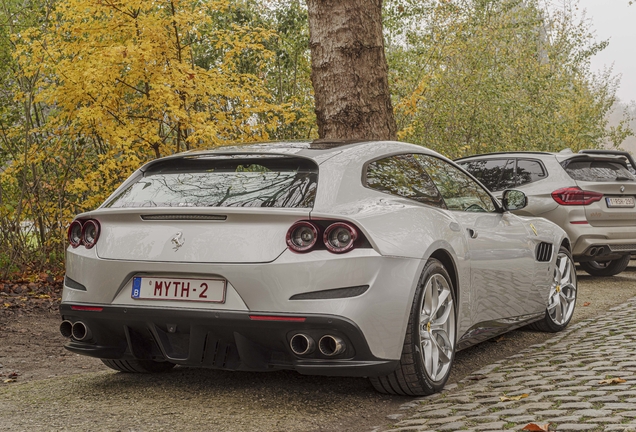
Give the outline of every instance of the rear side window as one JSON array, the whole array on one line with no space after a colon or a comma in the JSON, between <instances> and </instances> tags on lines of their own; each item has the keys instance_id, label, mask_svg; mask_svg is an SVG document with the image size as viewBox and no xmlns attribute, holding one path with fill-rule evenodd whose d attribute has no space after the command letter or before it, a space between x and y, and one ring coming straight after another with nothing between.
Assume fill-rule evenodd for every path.
<instances>
[{"instance_id":1,"label":"rear side window","mask_svg":"<svg viewBox=\"0 0 636 432\"><path fill-rule=\"evenodd\" d=\"M407 198L429 205L442 208L446 208L443 200L437 188L421 165L412 154L402 154L380 159L372 162L367 166L366 175L366 186L379 191Z\"/></svg>"},{"instance_id":2,"label":"rear side window","mask_svg":"<svg viewBox=\"0 0 636 432\"><path fill-rule=\"evenodd\" d=\"M439 190L449 210L476 212L494 212L496 209L491 197L482 186L476 182L464 172L458 168L440 159L430 156L418 155L417 158L424 167Z\"/></svg>"},{"instance_id":3,"label":"rear side window","mask_svg":"<svg viewBox=\"0 0 636 432\"><path fill-rule=\"evenodd\" d=\"M515 186L514 167L514 159L489 159L485 160L479 160L461 163L460 164L463 168L467 170L491 191L498 191L513 187Z\"/></svg>"},{"instance_id":4,"label":"rear side window","mask_svg":"<svg viewBox=\"0 0 636 432\"><path fill-rule=\"evenodd\" d=\"M501 191L544 179L548 176L541 162L537 160L523 159L486 159L484 160L476 160L465 162L459 162L460 165L474 176L492 192Z\"/></svg>"},{"instance_id":5,"label":"rear side window","mask_svg":"<svg viewBox=\"0 0 636 432\"><path fill-rule=\"evenodd\" d=\"M564 168L571 178L578 181L589 181L608 182L613 181L636 180L636 178L625 166L620 163L602 160L572 160L564 162Z\"/></svg>"},{"instance_id":6,"label":"rear side window","mask_svg":"<svg viewBox=\"0 0 636 432\"><path fill-rule=\"evenodd\" d=\"M517 159L516 180L516 186L518 186L537 181L546 178L546 173L541 163L537 160L533 160Z\"/></svg>"},{"instance_id":7,"label":"rear side window","mask_svg":"<svg viewBox=\"0 0 636 432\"><path fill-rule=\"evenodd\" d=\"M228 155L164 160L154 164L134 183L106 203L105 207L258 207L313 208L317 188L318 168L314 162L304 158L270 155Z\"/></svg>"}]
</instances>

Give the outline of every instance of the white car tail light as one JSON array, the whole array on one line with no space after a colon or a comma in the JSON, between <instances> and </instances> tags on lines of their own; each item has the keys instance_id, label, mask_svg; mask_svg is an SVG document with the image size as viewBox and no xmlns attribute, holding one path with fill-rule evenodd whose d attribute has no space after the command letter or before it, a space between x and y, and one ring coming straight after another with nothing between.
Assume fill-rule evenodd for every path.
<instances>
[{"instance_id":1,"label":"white car tail light","mask_svg":"<svg viewBox=\"0 0 636 432\"><path fill-rule=\"evenodd\" d=\"M81 220L74 220L69 227L67 235L68 235L68 241L73 248L83 245L88 249L92 248L97 243L100 232L100 223L93 219L83 221Z\"/></svg>"},{"instance_id":2,"label":"white car tail light","mask_svg":"<svg viewBox=\"0 0 636 432\"><path fill-rule=\"evenodd\" d=\"M293 224L289 229L287 233L286 239L288 247L294 252L301 253L309 252L316 249L326 249L333 253L345 253L357 247L370 247L364 237L354 225L347 222L327 220L318 220L314 221L299 221ZM319 238L323 242L318 242Z\"/></svg>"},{"instance_id":3,"label":"white car tail light","mask_svg":"<svg viewBox=\"0 0 636 432\"><path fill-rule=\"evenodd\" d=\"M100 227L98 222L94 220L90 219L85 222L82 229L82 239L84 246L88 249L92 248L96 243L99 237L100 231Z\"/></svg>"},{"instance_id":4,"label":"white car tail light","mask_svg":"<svg viewBox=\"0 0 636 432\"><path fill-rule=\"evenodd\" d=\"M318 238L318 228L312 223L305 221L300 221L293 224L288 231L286 239L287 244L290 249L295 252L302 253L310 251L315 245Z\"/></svg>"},{"instance_id":5,"label":"white car tail light","mask_svg":"<svg viewBox=\"0 0 636 432\"><path fill-rule=\"evenodd\" d=\"M67 232L68 236L68 241L73 248L79 247L82 242L82 223L78 220L74 220L70 225Z\"/></svg>"},{"instance_id":6,"label":"white car tail light","mask_svg":"<svg viewBox=\"0 0 636 432\"><path fill-rule=\"evenodd\" d=\"M576 205L585 206L602 199L603 194L595 192L583 190L577 187L569 187L567 188L563 188L556 190L551 194L553 199L560 205Z\"/></svg>"},{"instance_id":7,"label":"white car tail light","mask_svg":"<svg viewBox=\"0 0 636 432\"><path fill-rule=\"evenodd\" d=\"M337 222L328 226L323 235L323 241L328 250L334 253L344 253L354 249L354 244L358 237L358 232L352 225L342 222Z\"/></svg>"}]
</instances>

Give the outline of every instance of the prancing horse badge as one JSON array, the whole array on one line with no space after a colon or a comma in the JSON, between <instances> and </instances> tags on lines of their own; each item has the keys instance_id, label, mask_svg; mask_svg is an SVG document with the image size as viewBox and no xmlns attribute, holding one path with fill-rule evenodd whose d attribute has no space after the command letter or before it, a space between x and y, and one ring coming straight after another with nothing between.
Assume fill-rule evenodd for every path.
<instances>
[{"instance_id":1,"label":"prancing horse badge","mask_svg":"<svg viewBox=\"0 0 636 432\"><path fill-rule=\"evenodd\" d=\"M174 251L178 251L183 245L185 241L184 237L182 232L178 232L171 240L171 242L174 246L173 249Z\"/></svg>"}]
</instances>

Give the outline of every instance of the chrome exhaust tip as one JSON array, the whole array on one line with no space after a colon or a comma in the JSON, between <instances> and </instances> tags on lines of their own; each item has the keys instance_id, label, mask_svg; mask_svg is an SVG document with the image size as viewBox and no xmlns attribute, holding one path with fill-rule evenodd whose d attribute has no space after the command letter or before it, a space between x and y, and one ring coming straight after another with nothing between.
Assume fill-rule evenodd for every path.
<instances>
[{"instance_id":1,"label":"chrome exhaust tip","mask_svg":"<svg viewBox=\"0 0 636 432\"><path fill-rule=\"evenodd\" d=\"M72 326L72 337L78 341L82 341L90 339L93 336L90 330L82 321L76 321Z\"/></svg>"},{"instance_id":2,"label":"chrome exhaust tip","mask_svg":"<svg viewBox=\"0 0 636 432\"><path fill-rule=\"evenodd\" d=\"M603 247L598 247L597 251L596 249L596 254L595 254L596 256L601 255L605 253L605 248Z\"/></svg>"},{"instance_id":3,"label":"chrome exhaust tip","mask_svg":"<svg viewBox=\"0 0 636 432\"><path fill-rule=\"evenodd\" d=\"M72 329L73 325L70 321L66 320L64 320L60 325L59 329L62 336L66 338L70 338L72 335Z\"/></svg>"},{"instance_id":4,"label":"chrome exhaust tip","mask_svg":"<svg viewBox=\"0 0 636 432\"><path fill-rule=\"evenodd\" d=\"M293 353L299 356L307 355L312 353L315 349L316 345L314 339L310 336L304 334L299 333L291 337L290 343L290 347Z\"/></svg>"},{"instance_id":5,"label":"chrome exhaust tip","mask_svg":"<svg viewBox=\"0 0 636 432\"><path fill-rule=\"evenodd\" d=\"M591 247L593 248L590 248L588 253L590 256L594 256L597 255L597 250L599 250L595 247Z\"/></svg>"},{"instance_id":6,"label":"chrome exhaust tip","mask_svg":"<svg viewBox=\"0 0 636 432\"><path fill-rule=\"evenodd\" d=\"M319 341L319 349L322 354L326 356L333 356L338 355L344 352L346 348L344 341L340 338L336 336L328 335L324 335Z\"/></svg>"}]
</instances>

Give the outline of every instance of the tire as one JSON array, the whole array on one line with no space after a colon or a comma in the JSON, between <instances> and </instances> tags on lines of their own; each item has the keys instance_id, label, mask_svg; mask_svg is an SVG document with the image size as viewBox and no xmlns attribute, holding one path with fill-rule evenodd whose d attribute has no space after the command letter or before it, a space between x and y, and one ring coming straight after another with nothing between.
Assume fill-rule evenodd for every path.
<instances>
[{"instance_id":1,"label":"tire","mask_svg":"<svg viewBox=\"0 0 636 432\"><path fill-rule=\"evenodd\" d=\"M629 254L614 260L602 262L592 261L579 263L580 267L589 274L593 276L605 277L617 275L626 269L629 264L631 257Z\"/></svg>"},{"instance_id":2,"label":"tire","mask_svg":"<svg viewBox=\"0 0 636 432\"><path fill-rule=\"evenodd\" d=\"M151 360L126 360L102 359L100 360L108 367L117 371L128 373L162 373L171 370L175 365L174 363L166 362L159 362Z\"/></svg>"},{"instance_id":3,"label":"tire","mask_svg":"<svg viewBox=\"0 0 636 432\"><path fill-rule=\"evenodd\" d=\"M441 391L449 377L455 354L456 342L456 322L455 295L449 274L439 260L432 259L427 262L420 278L411 309L401 356L398 366L395 371L386 376L370 377L371 382L375 389L382 393L416 396L428 395Z\"/></svg>"},{"instance_id":4,"label":"tire","mask_svg":"<svg viewBox=\"0 0 636 432\"><path fill-rule=\"evenodd\" d=\"M566 328L570 321L573 315L576 303L577 293L577 284L575 264L569 251L562 246L558 252L554 275L549 294L549 303L546 309L544 317L541 320L529 325L528 327L535 330L546 332L558 332Z\"/></svg>"}]
</instances>

